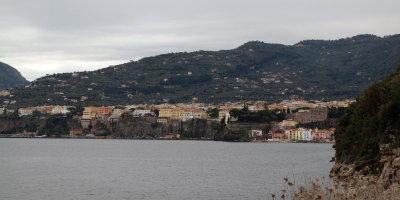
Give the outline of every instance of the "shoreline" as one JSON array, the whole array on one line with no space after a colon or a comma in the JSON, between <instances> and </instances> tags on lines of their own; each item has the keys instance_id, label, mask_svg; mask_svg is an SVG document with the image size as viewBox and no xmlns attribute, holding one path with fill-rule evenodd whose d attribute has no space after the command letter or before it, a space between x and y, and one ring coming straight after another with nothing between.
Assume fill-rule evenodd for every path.
<instances>
[{"instance_id":1,"label":"shoreline","mask_svg":"<svg viewBox=\"0 0 400 200\"><path fill-rule=\"evenodd\" d=\"M253 140L245 141L247 140L233 141L217 140L211 139L189 138L181 139L177 139L155 138L115 138L103 136L101 137L79 136L69 137L71 136L51 137L43 137L39 136L35 137L30 136L8 135L0 135L0 139L6 138L13 139L86 139L107 140L157 140L178 141L217 141L221 142L242 143L292 143L319 144L324 143L329 144L333 144L336 142L334 141L306 141L284 140Z\"/></svg>"}]
</instances>

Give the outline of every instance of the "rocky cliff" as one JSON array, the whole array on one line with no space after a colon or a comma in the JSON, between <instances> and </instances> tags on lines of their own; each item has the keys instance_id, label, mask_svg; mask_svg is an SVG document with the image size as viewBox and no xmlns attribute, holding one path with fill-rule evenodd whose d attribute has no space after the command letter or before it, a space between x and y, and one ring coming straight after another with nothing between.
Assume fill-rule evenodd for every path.
<instances>
[{"instance_id":1,"label":"rocky cliff","mask_svg":"<svg viewBox=\"0 0 400 200\"><path fill-rule=\"evenodd\" d=\"M342 183L345 187L346 193L343 199L400 199L400 148L392 143L380 145L380 151L382 158L379 162L383 166L380 172L376 174L372 172L371 168L368 165L361 169L357 169L357 166L353 164L337 163L335 164L330 173L330 177L332 177L337 184Z\"/></svg>"},{"instance_id":2,"label":"rocky cliff","mask_svg":"<svg viewBox=\"0 0 400 200\"><path fill-rule=\"evenodd\" d=\"M400 111L400 64L396 72L388 76L384 80L375 83L367 89L364 93L355 103L351 105L347 113L340 121L335 133L336 143L336 164L332 169L330 174L335 180L349 183L354 194L368 193L370 199L400 199Z\"/></svg>"}]
</instances>

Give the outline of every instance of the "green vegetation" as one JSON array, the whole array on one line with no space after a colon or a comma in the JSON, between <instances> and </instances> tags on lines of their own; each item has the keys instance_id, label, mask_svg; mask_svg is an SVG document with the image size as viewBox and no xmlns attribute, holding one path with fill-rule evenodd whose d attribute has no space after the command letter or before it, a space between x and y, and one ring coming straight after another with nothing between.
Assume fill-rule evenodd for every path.
<instances>
[{"instance_id":1,"label":"green vegetation","mask_svg":"<svg viewBox=\"0 0 400 200\"><path fill-rule=\"evenodd\" d=\"M396 72L388 76L383 80L374 84L364 91L364 95L359 98L355 103L351 104L346 114L340 119L339 124L335 132L336 146L336 158L338 162L352 163L356 163L356 169L361 169L367 165L377 173L382 167L378 162L381 158L380 149L380 144L392 143L396 146L400 146L399 142L400 134L400 72L400 64Z\"/></svg>"},{"instance_id":2,"label":"green vegetation","mask_svg":"<svg viewBox=\"0 0 400 200\"><path fill-rule=\"evenodd\" d=\"M65 135L69 135L69 127L67 124L70 119L61 117L62 116L53 116L46 119L44 127L41 127L39 132L38 135L57 136Z\"/></svg>"},{"instance_id":3,"label":"green vegetation","mask_svg":"<svg viewBox=\"0 0 400 200\"><path fill-rule=\"evenodd\" d=\"M271 102L295 98L333 100L352 98L361 95L363 89L372 83L381 79L395 70L393 66L400 62L400 35L395 35L382 38L371 35L362 35L354 37L331 41L314 40L304 41L292 46L276 44L268 44L256 41L249 42L235 49L219 51L202 51L165 54L89 72L55 74L40 78L32 82L26 87L19 87L11 91L14 97L0 97L0 102L16 100L16 104L6 105L10 107L24 107L42 105L95 105L99 106L108 105L125 105L137 103L161 103L167 101L171 103L186 102L212 102L217 103L229 101L256 100L263 100Z\"/></svg>"},{"instance_id":4,"label":"green vegetation","mask_svg":"<svg viewBox=\"0 0 400 200\"><path fill-rule=\"evenodd\" d=\"M107 128L106 124L102 123L98 120L97 121L94 128L96 129L96 135L103 136L108 136L112 134L108 127Z\"/></svg>"},{"instance_id":5,"label":"green vegetation","mask_svg":"<svg viewBox=\"0 0 400 200\"><path fill-rule=\"evenodd\" d=\"M331 119L336 119L341 117L345 115L347 108L341 107L335 108L337 107L330 107L332 108L328 108L328 118Z\"/></svg>"},{"instance_id":6,"label":"green vegetation","mask_svg":"<svg viewBox=\"0 0 400 200\"><path fill-rule=\"evenodd\" d=\"M267 109L260 111L254 112L250 112L247 106L244 107L244 108L240 110L236 109L232 109L230 112L231 117L237 118L238 123L239 122L245 122L264 123L268 123L274 121L281 121L285 119L285 113L278 110L271 111Z\"/></svg>"},{"instance_id":7,"label":"green vegetation","mask_svg":"<svg viewBox=\"0 0 400 200\"><path fill-rule=\"evenodd\" d=\"M212 109L207 111L207 113L210 117L211 118L218 118L219 112L220 111L216 108L214 108Z\"/></svg>"},{"instance_id":8,"label":"green vegetation","mask_svg":"<svg viewBox=\"0 0 400 200\"><path fill-rule=\"evenodd\" d=\"M186 122L182 122L184 127L181 131L181 137L184 138L194 138L198 139L203 138L207 138L208 126L207 120L203 119L193 119L191 120Z\"/></svg>"},{"instance_id":9,"label":"green vegetation","mask_svg":"<svg viewBox=\"0 0 400 200\"><path fill-rule=\"evenodd\" d=\"M14 68L4 63L0 62L0 91L6 89L14 87L28 83L28 81Z\"/></svg>"},{"instance_id":10,"label":"green vegetation","mask_svg":"<svg viewBox=\"0 0 400 200\"><path fill-rule=\"evenodd\" d=\"M15 113L0 115L0 128L1 126L0 134L8 134L21 133L25 130L31 132L32 130L32 132L37 130L38 125L40 125L42 121L38 115L37 116L37 112L36 111L33 115L28 118L24 117L20 118L17 113Z\"/></svg>"},{"instance_id":11,"label":"green vegetation","mask_svg":"<svg viewBox=\"0 0 400 200\"><path fill-rule=\"evenodd\" d=\"M239 129L230 129L226 135L224 137L224 141L247 141L249 138L248 134L248 130L243 128Z\"/></svg>"},{"instance_id":12,"label":"green vegetation","mask_svg":"<svg viewBox=\"0 0 400 200\"><path fill-rule=\"evenodd\" d=\"M11 134L27 132L37 132L38 135L45 135L49 136L58 137L65 135L69 135L70 129L82 128L80 124L79 120L72 118L74 117L70 114L66 116L60 115L48 115L42 114L38 111L34 111L32 115L20 117L15 113L4 115L0 115L0 134Z\"/></svg>"},{"instance_id":13,"label":"green vegetation","mask_svg":"<svg viewBox=\"0 0 400 200\"><path fill-rule=\"evenodd\" d=\"M302 127L312 129L318 128L319 129L326 129L335 128L337 125L337 118L333 118L335 119L329 119L324 121L314 122L307 123L301 124L296 125L296 127Z\"/></svg>"},{"instance_id":14,"label":"green vegetation","mask_svg":"<svg viewBox=\"0 0 400 200\"><path fill-rule=\"evenodd\" d=\"M328 119L324 121L312 122L308 123L298 124L297 127L302 127L312 129L318 128L319 129L325 129L336 128L336 127L338 124L338 119L339 119L344 116L347 110L347 108L341 107L335 108L337 107L328 107ZM303 109L305 108L300 108Z\"/></svg>"}]
</instances>

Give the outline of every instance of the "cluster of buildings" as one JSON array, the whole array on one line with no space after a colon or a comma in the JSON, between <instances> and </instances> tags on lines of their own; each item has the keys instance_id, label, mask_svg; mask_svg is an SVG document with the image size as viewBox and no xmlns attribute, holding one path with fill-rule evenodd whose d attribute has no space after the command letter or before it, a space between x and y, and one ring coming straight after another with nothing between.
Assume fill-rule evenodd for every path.
<instances>
[{"instance_id":1,"label":"cluster of buildings","mask_svg":"<svg viewBox=\"0 0 400 200\"><path fill-rule=\"evenodd\" d=\"M19 108L18 110L18 114L20 117L24 116L33 115L33 112L40 112L41 114L60 115L65 115L69 113L70 113L69 107L67 106L37 106L37 107Z\"/></svg>"},{"instance_id":2,"label":"cluster of buildings","mask_svg":"<svg viewBox=\"0 0 400 200\"><path fill-rule=\"evenodd\" d=\"M151 105L133 105L122 107L118 106L114 107L95 107L93 106L85 107L83 114L80 119L83 129L87 129L90 127L94 127L99 122L106 124L108 124L119 121L123 115L130 116L135 118L144 117L157 117L156 122L168 125L172 123L176 124L176 122L185 122L194 119L209 119L207 112L203 108L188 107L181 107L166 105L158 105L157 106Z\"/></svg>"},{"instance_id":3,"label":"cluster of buildings","mask_svg":"<svg viewBox=\"0 0 400 200\"><path fill-rule=\"evenodd\" d=\"M334 140L334 134L335 128L325 129L321 129L315 128L313 129L309 128L301 127L301 125L298 121L291 119L285 120L276 124L274 124L273 128L268 131L268 133L265 133L261 130L257 129L253 129L248 131L249 138L253 140L266 140L274 142L290 142L288 141L295 142L330 142Z\"/></svg>"},{"instance_id":4,"label":"cluster of buildings","mask_svg":"<svg viewBox=\"0 0 400 200\"><path fill-rule=\"evenodd\" d=\"M208 114L205 110L201 110L197 108L160 108L159 111L158 118L157 122L164 123L168 122L168 120L177 120L185 122L194 119L206 119L208 118Z\"/></svg>"},{"instance_id":5,"label":"cluster of buildings","mask_svg":"<svg viewBox=\"0 0 400 200\"><path fill-rule=\"evenodd\" d=\"M249 138L263 137L273 141L326 141L333 140L333 136L334 129L324 130L299 127L299 124L322 121L327 120L328 111L328 107L347 107L353 100L325 102L313 101L286 100L279 103L267 105L266 102L261 101L249 102L229 102L217 105L198 103L189 103L169 104L151 105L143 104L139 105L117 106L103 107L89 106L85 107L81 116L74 116L75 119L79 120L81 124L81 128L72 129L70 134L71 136L83 134L83 129L90 130L92 134L96 134L96 124L101 123L110 125L122 119L122 116L129 116L134 118L145 117L150 117L157 122L167 126L173 123L177 124L195 119L201 119L212 120L220 122L224 119L227 124L231 121L235 121L230 115L230 110L235 109L241 109L246 106L249 110L254 112L266 109L273 110L279 110L279 112L285 112L288 120L280 121L277 128L276 126L266 134L261 130L249 130ZM39 107L18 108L18 114L20 117L32 115L35 112L51 115L67 115L72 111L71 107L65 106L37 106ZM0 115L11 111L0 107ZM211 110L218 110L218 115L216 116Z\"/></svg>"},{"instance_id":6,"label":"cluster of buildings","mask_svg":"<svg viewBox=\"0 0 400 200\"><path fill-rule=\"evenodd\" d=\"M16 111L12 110L6 108L0 107L0 115L6 114L10 114L15 112Z\"/></svg>"},{"instance_id":7,"label":"cluster of buildings","mask_svg":"<svg viewBox=\"0 0 400 200\"><path fill-rule=\"evenodd\" d=\"M284 129L274 130L270 130L268 134L268 140L273 141L317 141L326 142L333 141L334 139L333 135L335 130L334 128L328 129L317 129L319 128L312 129L302 128L304 127L301 127L297 128Z\"/></svg>"},{"instance_id":8,"label":"cluster of buildings","mask_svg":"<svg viewBox=\"0 0 400 200\"><path fill-rule=\"evenodd\" d=\"M317 129L319 128L312 129L301 127L301 124L324 121L328 119L328 105L309 104L307 105L302 104L295 106L290 107L286 105L280 105L283 106L283 110L289 111L286 119L279 123L269 131L268 136L269 141L314 141L327 142L335 140L333 136L335 130L334 128L328 129ZM277 109L277 105L273 105L273 109ZM348 105L342 105L347 107ZM292 112L297 111L294 113Z\"/></svg>"}]
</instances>

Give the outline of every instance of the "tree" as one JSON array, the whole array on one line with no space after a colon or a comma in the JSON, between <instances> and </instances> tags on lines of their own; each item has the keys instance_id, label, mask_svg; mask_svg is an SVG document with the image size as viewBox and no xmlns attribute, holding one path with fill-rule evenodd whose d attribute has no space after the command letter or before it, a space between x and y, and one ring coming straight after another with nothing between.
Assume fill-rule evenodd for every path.
<instances>
[{"instance_id":1,"label":"tree","mask_svg":"<svg viewBox=\"0 0 400 200\"><path fill-rule=\"evenodd\" d=\"M153 110L153 111L158 118L159 114L159 109L157 109Z\"/></svg>"},{"instance_id":2,"label":"tree","mask_svg":"<svg viewBox=\"0 0 400 200\"><path fill-rule=\"evenodd\" d=\"M124 110L126 108L123 106L116 106L112 109L114 110L115 109L119 109Z\"/></svg>"},{"instance_id":3,"label":"tree","mask_svg":"<svg viewBox=\"0 0 400 200\"><path fill-rule=\"evenodd\" d=\"M211 118L217 118L219 115L219 110L217 108L213 108L213 109L207 111L207 112Z\"/></svg>"},{"instance_id":4,"label":"tree","mask_svg":"<svg viewBox=\"0 0 400 200\"><path fill-rule=\"evenodd\" d=\"M229 111L229 112L232 117L237 118L239 117L240 111L239 109L234 108Z\"/></svg>"},{"instance_id":5,"label":"tree","mask_svg":"<svg viewBox=\"0 0 400 200\"><path fill-rule=\"evenodd\" d=\"M351 163L355 164L356 170L360 170L367 166L375 173L379 172L383 168L383 164L379 162L382 156L380 148L380 144L389 144L398 147L400 143L400 111L400 100L400 70L386 77L384 80L375 83L365 90L364 95L357 99L357 101L349 106L346 113L340 118L339 123L335 132L336 160L340 162ZM398 68L400 69L400 64Z\"/></svg>"},{"instance_id":6,"label":"tree","mask_svg":"<svg viewBox=\"0 0 400 200\"><path fill-rule=\"evenodd\" d=\"M334 107L330 107L329 109L328 107L328 118L339 118L343 116L346 112L346 108L342 107L337 107L339 108Z\"/></svg>"},{"instance_id":7,"label":"tree","mask_svg":"<svg viewBox=\"0 0 400 200\"><path fill-rule=\"evenodd\" d=\"M286 117L285 113L278 110L271 111L267 109L260 111L254 112L250 112L247 107L246 105L244 108L240 110L236 109L232 109L230 112L230 115L235 118L237 118L239 122L249 122L264 123L268 123L272 121L281 121L285 119Z\"/></svg>"},{"instance_id":8,"label":"tree","mask_svg":"<svg viewBox=\"0 0 400 200\"><path fill-rule=\"evenodd\" d=\"M220 124L220 129L223 129L226 125L225 120L226 122L226 117L225 116L221 119Z\"/></svg>"},{"instance_id":9,"label":"tree","mask_svg":"<svg viewBox=\"0 0 400 200\"><path fill-rule=\"evenodd\" d=\"M158 128L162 127L162 124L157 122L153 122L155 123L151 123L151 125L153 136L155 134L155 130Z\"/></svg>"},{"instance_id":10,"label":"tree","mask_svg":"<svg viewBox=\"0 0 400 200\"><path fill-rule=\"evenodd\" d=\"M76 115L80 116L83 115L84 107L80 106L75 107L77 108L73 107L66 108L70 111L70 115Z\"/></svg>"}]
</instances>

